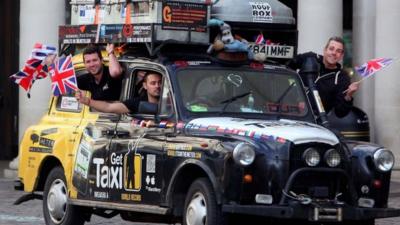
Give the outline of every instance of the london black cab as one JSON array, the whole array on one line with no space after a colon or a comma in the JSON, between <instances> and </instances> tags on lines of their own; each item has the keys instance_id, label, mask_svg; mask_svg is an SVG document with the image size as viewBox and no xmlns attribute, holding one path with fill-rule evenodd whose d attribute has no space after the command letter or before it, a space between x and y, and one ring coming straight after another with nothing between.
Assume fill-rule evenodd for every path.
<instances>
[{"instance_id":1,"label":"london black cab","mask_svg":"<svg viewBox=\"0 0 400 225\"><path fill-rule=\"evenodd\" d=\"M158 105L141 102L138 113L116 115L98 112L78 103L74 96L65 95L51 98L48 110L39 123L28 128L22 140L19 155L20 159L17 188L29 193L17 203L33 198L43 198L43 212L46 224L69 225L84 224L94 214L109 218L119 215L126 220L141 222L181 223L185 225L268 224L275 220L282 224L344 224L373 225L377 218L400 216L399 209L388 208L389 187L394 158L391 151L379 145L343 139L330 130L318 124L298 74L279 64L269 62L261 63L234 57L212 57L206 53L207 46L191 46L187 44L163 46L154 54L149 54L148 58L138 57L138 49L134 48L118 60L124 68L124 78L121 100L132 98L140 93L139 71L154 71L162 74L162 86ZM151 34L148 38L160 38L153 33L154 24L139 30ZM153 121L154 126L144 128L143 121ZM77 37L67 39L71 43L82 43ZM76 27L60 30L73 33ZM147 49L152 49L153 44L146 43ZM99 30L88 27L87 32ZM144 25L134 25L134 29ZM84 38L92 35L85 33Z\"/></svg>"}]
</instances>

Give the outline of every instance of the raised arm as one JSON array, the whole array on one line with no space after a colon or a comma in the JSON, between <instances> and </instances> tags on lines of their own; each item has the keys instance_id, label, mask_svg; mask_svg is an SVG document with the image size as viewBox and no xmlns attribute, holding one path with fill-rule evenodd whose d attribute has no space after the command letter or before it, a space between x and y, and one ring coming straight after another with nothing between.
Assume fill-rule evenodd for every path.
<instances>
[{"instance_id":1,"label":"raised arm","mask_svg":"<svg viewBox=\"0 0 400 225\"><path fill-rule=\"evenodd\" d=\"M109 70L110 76L114 78L118 78L122 73L122 68L119 63L114 53L114 44L107 44L106 50L109 58Z\"/></svg>"}]
</instances>

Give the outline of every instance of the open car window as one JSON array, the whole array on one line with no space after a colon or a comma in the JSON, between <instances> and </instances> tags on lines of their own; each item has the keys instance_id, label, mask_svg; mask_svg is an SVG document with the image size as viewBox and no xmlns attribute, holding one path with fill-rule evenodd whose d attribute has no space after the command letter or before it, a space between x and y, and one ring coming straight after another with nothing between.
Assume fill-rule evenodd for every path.
<instances>
[{"instance_id":1,"label":"open car window","mask_svg":"<svg viewBox=\"0 0 400 225\"><path fill-rule=\"evenodd\" d=\"M260 71L248 70L244 69L228 70L223 69L215 70L206 70L198 68L189 70L185 69L178 72L177 76L183 105L186 110L192 113L210 113L214 112L219 113L243 113L287 115L301 117L306 115L309 110L301 82L298 78L290 74L279 74L275 72Z\"/></svg>"}]
</instances>

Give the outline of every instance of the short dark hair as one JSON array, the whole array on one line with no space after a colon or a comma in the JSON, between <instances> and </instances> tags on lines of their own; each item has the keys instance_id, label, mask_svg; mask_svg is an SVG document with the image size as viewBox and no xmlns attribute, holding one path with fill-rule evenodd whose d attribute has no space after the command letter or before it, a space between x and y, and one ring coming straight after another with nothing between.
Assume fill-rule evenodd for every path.
<instances>
[{"instance_id":1,"label":"short dark hair","mask_svg":"<svg viewBox=\"0 0 400 225\"><path fill-rule=\"evenodd\" d=\"M343 38L338 36L332 36L334 37L330 37L327 42L325 46L325 49L328 47L330 42L333 41L341 43L343 45L343 49L345 49L345 44Z\"/></svg>"},{"instance_id":2,"label":"short dark hair","mask_svg":"<svg viewBox=\"0 0 400 225\"><path fill-rule=\"evenodd\" d=\"M83 53L82 58L83 56L83 62L84 60L84 56L88 54L90 54L97 53L100 59L102 59L102 56L100 47L99 47L95 45L89 45L84 49Z\"/></svg>"},{"instance_id":3,"label":"short dark hair","mask_svg":"<svg viewBox=\"0 0 400 225\"><path fill-rule=\"evenodd\" d=\"M154 71L145 71L145 73L143 77L143 81L146 82L147 80L148 75L155 74L153 75L157 75L161 77L163 76L159 73Z\"/></svg>"}]
</instances>

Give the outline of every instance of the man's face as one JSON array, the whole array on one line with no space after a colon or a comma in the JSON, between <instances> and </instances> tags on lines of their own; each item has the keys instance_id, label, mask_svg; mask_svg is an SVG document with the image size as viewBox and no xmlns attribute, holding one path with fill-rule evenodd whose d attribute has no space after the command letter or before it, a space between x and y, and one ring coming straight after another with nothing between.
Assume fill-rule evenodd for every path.
<instances>
[{"instance_id":1,"label":"man's face","mask_svg":"<svg viewBox=\"0 0 400 225\"><path fill-rule=\"evenodd\" d=\"M330 41L328 45L324 50L323 61L325 65L325 67L330 68L336 68L336 64L343 59L344 53L344 45L339 42L333 40L331 41Z\"/></svg>"},{"instance_id":2,"label":"man's face","mask_svg":"<svg viewBox=\"0 0 400 225\"><path fill-rule=\"evenodd\" d=\"M160 94L161 84L161 76L157 74L148 74L145 81L143 84L143 87L147 90L147 94L152 97L159 98Z\"/></svg>"},{"instance_id":3,"label":"man's face","mask_svg":"<svg viewBox=\"0 0 400 225\"><path fill-rule=\"evenodd\" d=\"M91 54L86 54L83 56L84 60L84 64L86 69L89 73L93 75L97 75L101 73L102 69L102 61L96 52Z\"/></svg>"}]
</instances>

